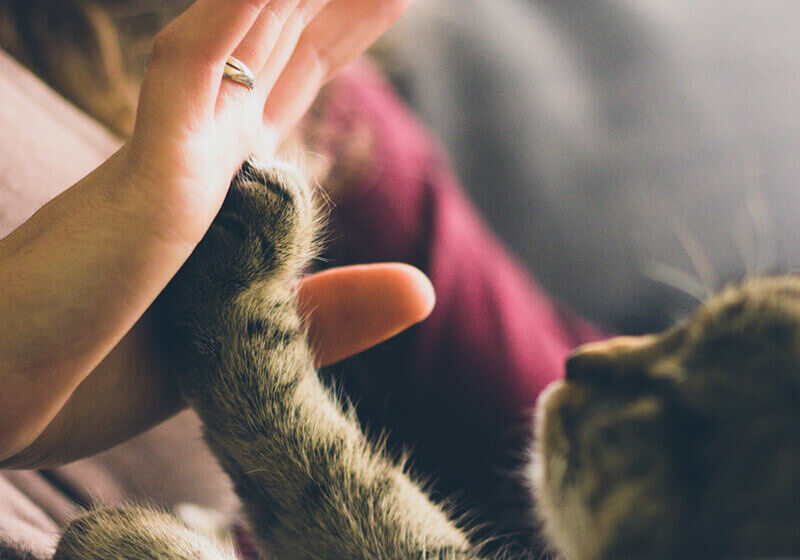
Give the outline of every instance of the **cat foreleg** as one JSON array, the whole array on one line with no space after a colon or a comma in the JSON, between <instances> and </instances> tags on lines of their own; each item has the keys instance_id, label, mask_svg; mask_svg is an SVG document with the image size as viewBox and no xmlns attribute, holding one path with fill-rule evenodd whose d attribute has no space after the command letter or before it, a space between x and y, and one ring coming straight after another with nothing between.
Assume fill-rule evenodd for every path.
<instances>
[{"instance_id":1,"label":"cat foreleg","mask_svg":"<svg viewBox=\"0 0 800 560\"><path fill-rule=\"evenodd\" d=\"M402 469L366 440L352 414L346 414L317 377L292 288L296 273L307 260L313 241L314 219L310 193L296 174L265 172L248 165L233 186L212 229L166 293L162 310L181 391L203 421L208 442L233 481L252 523L252 529L268 555L283 560L374 560L449 560L478 558L465 533L458 529Z\"/></svg>"},{"instance_id":2,"label":"cat foreleg","mask_svg":"<svg viewBox=\"0 0 800 560\"><path fill-rule=\"evenodd\" d=\"M91 510L69 523L62 534L52 560L237 560L232 547L196 530L168 513L142 508L106 508Z\"/></svg>"}]
</instances>

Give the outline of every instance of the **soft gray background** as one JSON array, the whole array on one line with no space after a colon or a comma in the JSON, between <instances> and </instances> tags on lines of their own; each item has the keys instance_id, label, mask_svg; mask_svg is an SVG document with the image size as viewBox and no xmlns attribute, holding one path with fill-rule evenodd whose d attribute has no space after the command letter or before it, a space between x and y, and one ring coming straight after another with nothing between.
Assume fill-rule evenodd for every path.
<instances>
[{"instance_id":1,"label":"soft gray background","mask_svg":"<svg viewBox=\"0 0 800 560\"><path fill-rule=\"evenodd\" d=\"M631 332L663 326L692 306L692 299L661 281L695 292L760 270L800 268L800 1L608 0L586 1L530 0L420 0L389 40L400 62L402 89L449 149L459 175L500 236L514 249L551 293L591 317Z\"/></svg>"}]
</instances>

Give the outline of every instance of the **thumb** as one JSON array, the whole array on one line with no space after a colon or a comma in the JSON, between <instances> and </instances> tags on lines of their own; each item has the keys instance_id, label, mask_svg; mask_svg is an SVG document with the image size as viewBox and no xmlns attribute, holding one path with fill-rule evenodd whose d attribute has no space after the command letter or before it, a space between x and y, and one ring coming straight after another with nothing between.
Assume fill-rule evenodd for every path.
<instances>
[{"instance_id":1,"label":"thumb","mask_svg":"<svg viewBox=\"0 0 800 560\"><path fill-rule=\"evenodd\" d=\"M386 263L336 268L308 276L300 281L298 287L300 306L308 320L309 334L312 346L316 351L318 366L335 363L388 339L414 324L423 320L431 313L435 303L435 293L429 280L420 270L408 265L396 263Z\"/></svg>"}]
</instances>

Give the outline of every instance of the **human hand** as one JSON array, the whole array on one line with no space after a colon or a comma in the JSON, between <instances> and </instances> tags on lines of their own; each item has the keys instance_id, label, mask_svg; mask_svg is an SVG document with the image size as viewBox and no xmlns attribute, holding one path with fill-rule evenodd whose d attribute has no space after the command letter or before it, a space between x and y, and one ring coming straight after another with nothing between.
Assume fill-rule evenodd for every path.
<instances>
[{"instance_id":1,"label":"human hand","mask_svg":"<svg viewBox=\"0 0 800 560\"><path fill-rule=\"evenodd\" d=\"M158 405L135 399L139 376L123 376L133 366L146 364L160 374L153 359L133 358L131 352L147 352L140 340L121 350L117 347L191 252L211 222L241 161L252 152L268 156L310 103L319 86L339 67L361 51L403 10L401 0L199 0L158 39L155 57L145 79L136 129L130 141L89 176L57 197L0 243L0 307L5 313L0 329L0 458L7 458L41 440L44 431L67 438L49 442L69 456L69 434L63 423L82 418L84 430L75 436L83 446L115 440L144 428L175 401L150 396ZM254 91L222 78L223 63L232 52L259 74ZM354 337L362 342L337 341L353 348L377 337L367 329ZM105 429L106 439L97 431L104 413L119 412ZM342 310L319 293L316 306ZM98 373L110 359L120 373ZM130 410L112 409L112 403L124 401ZM306 280L321 290L333 284ZM151 388L166 388L151 378ZM331 316L319 324L336 325ZM348 354L340 348L330 355Z\"/></svg>"},{"instance_id":2,"label":"human hand","mask_svg":"<svg viewBox=\"0 0 800 560\"><path fill-rule=\"evenodd\" d=\"M236 0L225 3L218 0L199 0L156 37L153 56L143 82L136 124L131 140L122 151L122 168L133 174L121 182L129 192L124 200L140 202L132 210L139 217L144 206L159 221L162 234L193 245L200 239L219 208L233 176L247 156L256 153L261 161L269 161L278 145L310 105L322 84L371 42L403 12L406 0ZM253 91L222 77L226 60L232 55L245 63L256 77Z\"/></svg>"}]
</instances>

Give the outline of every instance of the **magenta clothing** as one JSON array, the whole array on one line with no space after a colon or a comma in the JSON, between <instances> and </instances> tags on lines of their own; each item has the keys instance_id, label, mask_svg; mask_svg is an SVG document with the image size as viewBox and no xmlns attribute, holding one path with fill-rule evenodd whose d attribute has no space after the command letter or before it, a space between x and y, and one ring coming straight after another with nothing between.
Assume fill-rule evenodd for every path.
<instances>
[{"instance_id":1,"label":"magenta clothing","mask_svg":"<svg viewBox=\"0 0 800 560\"><path fill-rule=\"evenodd\" d=\"M405 334L345 363L340 370L345 388L359 401L359 414L370 429L388 429L396 442L412 447L415 469L440 480L437 489L464 499L469 508L506 509L501 502L520 489L509 473L519 467L530 437L530 413L538 394L552 381L562 376L565 357L576 345L599 338L601 332L554 303L484 225L463 192L436 145L377 73L364 66L353 67L336 82L327 109L336 129L346 131L368 126L374 140L372 164L333 212L333 241L328 256L332 265L396 260L417 266L427 273L436 288L437 304L430 318ZM491 185L502 197L502 186ZM491 519L503 513L487 513Z\"/></svg>"}]
</instances>

